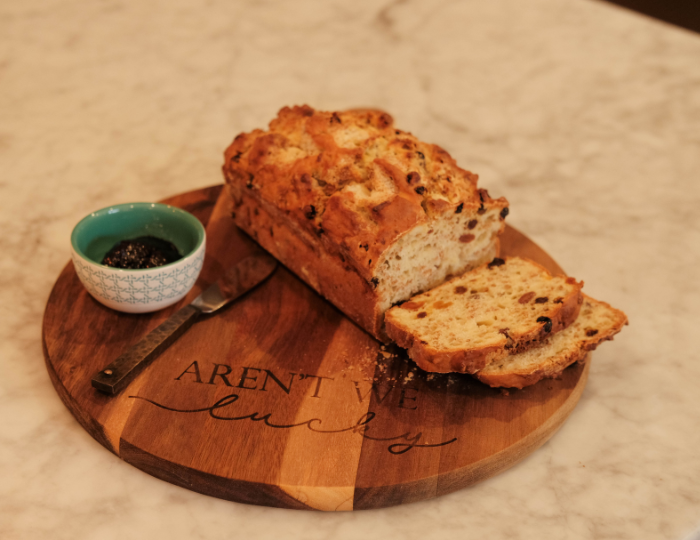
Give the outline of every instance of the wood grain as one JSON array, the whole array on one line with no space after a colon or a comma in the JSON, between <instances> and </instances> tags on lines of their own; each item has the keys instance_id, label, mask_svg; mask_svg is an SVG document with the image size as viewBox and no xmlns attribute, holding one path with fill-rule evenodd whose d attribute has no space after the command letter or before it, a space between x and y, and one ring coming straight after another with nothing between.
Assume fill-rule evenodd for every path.
<instances>
[{"instance_id":1,"label":"wood grain","mask_svg":"<svg viewBox=\"0 0 700 540\"><path fill-rule=\"evenodd\" d=\"M418 369L399 348L382 346L282 266L268 281L216 315L204 317L147 368L119 396L107 397L91 388L90 377L194 297L235 262L261 248L233 226L227 199L221 195L221 185L172 197L165 202L187 209L207 226L207 255L198 284L180 304L153 314L134 315L115 312L94 301L82 287L70 263L63 269L48 300L43 325L43 345L48 373L61 399L80 423L103 446L149 474L188 489L233 501L294 509L348 510L391 506L439 496L481 481L515 464L544 443L571 413L586 384L587 364L568 368L561 379L544 381L526 389L507 393L492 389L467 376L428 374ZM555 273L564 273L549 256L522 234L508 227L502 239L502 254L528 256Z\"/></svg>"}]
</instances>

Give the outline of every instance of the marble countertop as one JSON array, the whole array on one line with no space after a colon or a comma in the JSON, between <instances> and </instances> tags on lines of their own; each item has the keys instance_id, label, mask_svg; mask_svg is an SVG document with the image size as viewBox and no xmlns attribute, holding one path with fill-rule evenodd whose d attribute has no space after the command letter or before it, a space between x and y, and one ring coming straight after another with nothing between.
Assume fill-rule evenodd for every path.
<instances>
[{"instance_id":1,"label":"marble countertop","mask_svg":"<svg viewBox=\"0 0 700 540\"><path fill-rule=\"evenodd\" d=\"M700 522L700 357L692 336L700 324L700 36L593 0L296 1L26 1L0 6L0 284L0 537L4 539L244 538L365 539L407 538L572 539L695 539ZM589 383L575 412L549 442L512 469L480 484L434 500L381 510L331 514L281 510L235 504L194 493L148 476L106 451L78 425L55 393L44 368L41 341L42 313L53 283L69 257L69 234L74 224L87 212L116 202L151 200L221 182L222 150L238 132L264 126L283 105L304 103L323 110L370 106L389 110L398 126L448 149L462 166L480 174L483 187L511 201L510 223L544 247L569 273L585 281L587 292L626 311L631 325L594 353Z\"/></svg>"}]
</instances>

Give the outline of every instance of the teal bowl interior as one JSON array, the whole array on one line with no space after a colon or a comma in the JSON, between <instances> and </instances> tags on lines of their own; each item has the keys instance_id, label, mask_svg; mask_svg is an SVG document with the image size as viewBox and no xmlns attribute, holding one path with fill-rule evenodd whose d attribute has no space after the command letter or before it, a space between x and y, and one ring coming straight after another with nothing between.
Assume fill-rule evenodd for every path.
<instances>
[{"instance_id":1,"label":"teal bowl interior","mask_svg":"<svg viewBox=\"0 0 700 540\"><path fill-rule=\"evenodd\" d=\"M129 203L109 207L96 211L82 219L73 230L71 240L74 250L85 259L100 264L107 252L120 241L133 239L142 236L153 236L173 243L184 258L194 252L202 243L205 237L204 228L199 220L191 214L178 208L158 203ZM137 269L127 271L140 272Z\"/></svg>"}]
</instances>

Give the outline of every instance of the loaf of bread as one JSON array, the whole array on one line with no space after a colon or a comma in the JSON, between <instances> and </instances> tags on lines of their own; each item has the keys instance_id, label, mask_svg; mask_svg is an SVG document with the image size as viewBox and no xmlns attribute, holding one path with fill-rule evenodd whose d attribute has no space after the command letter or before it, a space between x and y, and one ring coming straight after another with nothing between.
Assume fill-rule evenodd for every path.
<instances>
[{"instance_id":1,"label":"loaf of bread","mask_svg":"<svg viewBox=\"0 0 700 540\"><path fill-rule=\"evenodd\" d=\"M551 337L545 344L491 363L477 374L478 379L493 387L504 387L521 388L532 385L545 378L557 378L565 368L577 361L582 363L589 351L593 350L603 341L612 339L628 321L624 313L608 305L584 295L584 301L577 319L572 325Z\"/></svg>"},{"instance_id":2,"label":"loaf of bread","mask_svg":"<svg viewBox=\"0 0 700 540\"><path fill-rule=\"evenodd\" d=\"M449 275L456 275L493 259L498 253L498 235L503 231L509 203L503 198L492 199L485 190L477 188L478 176L458 167L452 157L440 147L422 142L411 134L394 128L391 116L376 109L329 113L303 106L282 109L266 131L258 130L238 135L226 151L223 170L232 200L234 221L270 253L367 331L385 342L384 314L391 306L442 283Z\"/></svg>"},{"instance_id":3,"label":"loaf of bread","mask_svg":"<svg viewBox=\"0 0 700 540\"><path fill-rule=\"evenodd\" d=\"M570 325L577 318L583 299L581 292L583 283L563 276L552 276L545 268L530 260L517 257L507 257L503 259L497 258L487 264L468 272L389 310L386 315L387 334L400 346L407 349L410 357L424 370L434 372L476 373L495 361L535 346Z\"/></svg>"}]
</instances>

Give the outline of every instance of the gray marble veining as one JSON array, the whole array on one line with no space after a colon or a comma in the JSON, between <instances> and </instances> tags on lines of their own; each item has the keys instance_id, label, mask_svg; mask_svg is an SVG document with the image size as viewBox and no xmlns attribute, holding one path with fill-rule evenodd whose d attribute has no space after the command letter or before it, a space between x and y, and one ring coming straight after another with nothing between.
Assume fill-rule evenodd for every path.
<instances>
[{"instance_id":1,"label":"gray marble veining","mask_svg":"<svg viewBox=\"0 0 700 540\"><path fill-rule=\"evenodd\" d=\"M355 1L171 1L47 2L28 0L0 6L0 307L0 537L69 539L286 537L310 539L381 538L635 539L684 538L700 525L700 407L697 400L700 360L694 340L700 317L700 36L591 0ZM55 394L44 369L41 345L41 314L53 283L69 256L68 238L73 225L89 211L114 203L159 198L221 182L222 151L237 132L265 125L283 105L303 103L322 109L374 106L389 110L399 126L450 151L462 166L480 174L483 186L511 201L510 223L540 243L571 274L586 282L585 291L626 311L631 326L594 354L589 384L577 409L552 440L516 467L481 484L432 501L382 510L342 514L305 513L240 505L199 495L149 477L106 451L78 426Z\"/></svg>"}]
</instances>

